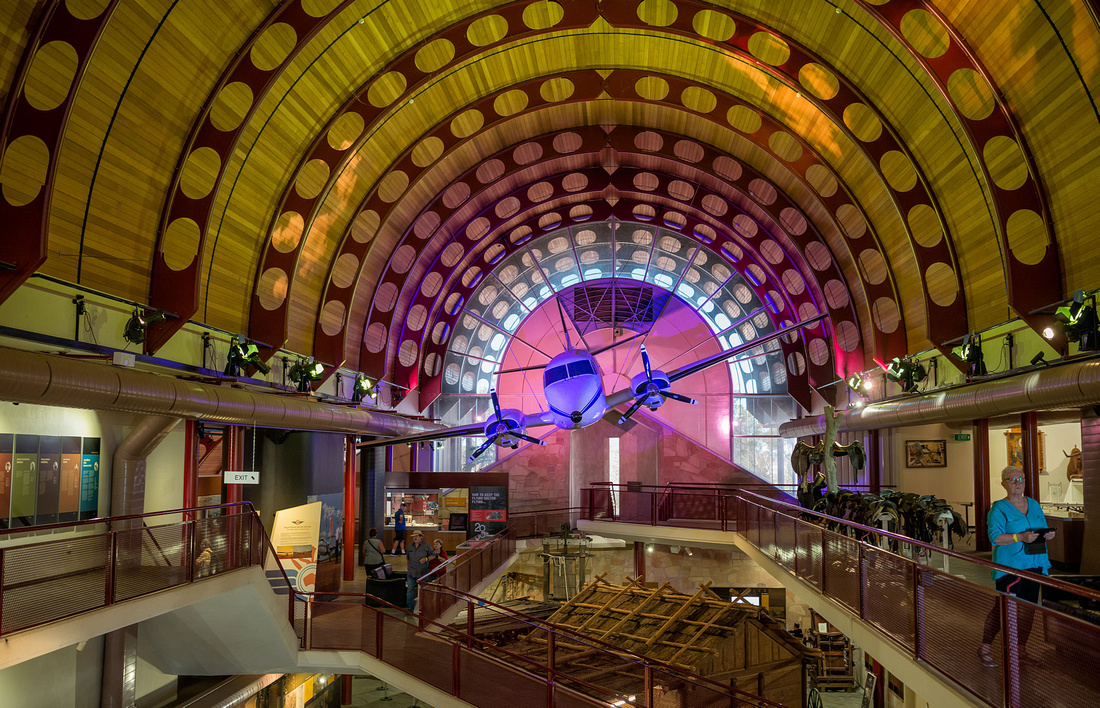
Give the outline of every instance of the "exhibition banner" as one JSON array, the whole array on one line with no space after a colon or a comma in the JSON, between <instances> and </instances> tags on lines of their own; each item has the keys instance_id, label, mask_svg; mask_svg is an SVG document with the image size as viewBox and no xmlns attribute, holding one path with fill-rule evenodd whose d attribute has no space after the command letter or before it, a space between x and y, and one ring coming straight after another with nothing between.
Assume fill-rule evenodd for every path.
<instances>
[{"instance_id":1,"label":"exhibition banner","mask_svg":"<svg viewBox=\"0 0 1100 708\"><path fill-rule=\"evenodd\" d=\"M80 488L81 476L81 437L66 436L61 438L60 477L60 489L58 515L58 521L63 523L74 522L79 519Z\"/></svg>"},{"instance_id":2,"label":"exhibition banner","mask_svg":"<svg viewBox=\"0 0 1100 708\"><path fill-rule=\"evenodd\" d=\"M15 436L13 464L12 498L11 503L11 528L20 528L32 526L35 518L35 506L37 494L38 435L19 435Z\"/></svg>"},{"instance_id":3,"label":"exhibition banner","mask_svg":"<svg viewBox=\"0 0 1100 708\"><path fill-rule=\"evenodd\" d=\"M40 436L39 443L38 485L35 512L35 525L44 525L56 523L58 519L58 511L60 488L60 474L61 440L60 436Z\"/></svg>"},{"instance_id":4,"label":"exhibition banner","mask_svg":"<svg viewBox=\"0 0 1100 708\"><path fill-rule=\"evenodd\" d=\"M80 495L80 503L79 508L80 520L92 519L98 515L98 498L100 455L100 438L84 438L82 444Z\"/></svg>"},{"instance_id":5,"label":"exhibition banner","mask_svg":"<svg viewBox=\"0 0 1100 708\"><path fill-rule=\"evenodd\" d=\"M504 486L477 486L470 488L469 507L470 520L474 538L480 538L493 535L506 528L508 487Z\"/></svg>"},{"instance_id":6,"label":"exhibition banner","mask_svg":"<svg viewBox=\"0 0 1100 708\"><path fill-rule=\"evenodd\" d=\"M318 501L300 506L277 511L271 534L271 541L281 565L295 590L302 592L314 592L316 584L317 557L322 503ZM268 570L267 576L277 594L288 594L279 571Z\"/></svg>"},{"instance_id":7,"label":"exhibition banner","mask_svg":"<svg viewBox=\"0 0 1100 708\"><path fill-rule=\"evenodd\" d=\"M9 529L12 489L13 456L14 434L0 434L0 476L0 514L0 529Z\"/></svg>"}]
</instances>

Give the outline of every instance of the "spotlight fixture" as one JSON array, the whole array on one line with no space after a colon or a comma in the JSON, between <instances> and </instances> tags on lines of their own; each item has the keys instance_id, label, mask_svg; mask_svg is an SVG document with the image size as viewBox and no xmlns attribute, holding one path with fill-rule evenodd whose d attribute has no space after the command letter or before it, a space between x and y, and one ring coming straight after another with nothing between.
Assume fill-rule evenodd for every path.
<instances>
[{"instance_id":1,"label":"spotlight fixture","mask_svg":"<svg viewBox=\"0 0 1100 708\"><path fill-rule=\"evenodd\" d=\"M145 313L142 309L134 309L131 317L126 324L124 332L124 337L127 342L135 344L140 344L145 342L147 338L146 331L148 325L158 322L164 321L166 317L164 313L160 311L154 311L150 314Z\"/></svg>"},{"instance_id":2,"label":"spotlight fixture","mask_svg":"<svg viewBox=\"0 0 1100 708\"><path fill-rule=\"evenodd\" d=\"M324 370L323 364L313 361L312 359L308 361L300 359L293 365L288 373L288 378L296 384L297 391L307 393L311 391L311 382L318 380L322 377Z\"/></svg>"},{"instance_id":3,"label":"spotlight fixture","mask_svg":"<svg viewBox=\"0 0 1100 708\"><path fill-rule=\"evenodd\" d=\"M270 373L270 367L262 359L259 354L258 348L255 344L242 345L239 336L235 335L231 338L227 358L227 362L223 372L225 376L240 377L242 367L249 365L253 366L264 375Z\"/></svg>"},{"instance_id":4,"label":"spotlight fixture","mask_svg":"<svg viewBox=\"0 0 1100 708\"><path fill-rule=\"evenodd\" d=\"M1095 293L1086 297L1084 290L1079 290L1074 293L1072 301L1068 305L1057 308L1055 318L1062 323L1068 340L1077 343L1081 351L1094 351L1100 349L1100 323L1096 312Z\"/></svg>"},{"instance_id":5,"label":"spotlight fixture","mask_svg":"<svg viewBox=\"0 0 1100 708\"><path fill-rule=\"evenodd\" d=\"M916 391L917 385L927 377L927 371L919 362L910 357L899 358L895 357L887 367L886 372L888 379L901 384L902 392L909 393Z\"/></svg>"},{"instance_id":6,"label":"spotlight fixture","mask_svg":"<svg viewBox=\"0 0 1100 708\"><path fill-rule=\"evenodd\" d=\"M353 386L353 403L360 403L366 396L373 400L377 400L377 392L373 383L362 374L357 374Z\"/></svg>"},{"instance_id":7,"label":"spotlight fixture","mask_svg":"<svg viewBox=\"0 0 1100 708\"><path fill-rule=\"evenodd\" d=\"M961 351L963 359L969 364L969 376L979 376L987 374L987 370L985 365L982 351L980 334L975 333L973 334L968 334L964 337Z\"/></svg>"},{"instance_id":8,"label":"spotlight fixture","mask_svg":"<svg viewBox=\"0 0 1100 708\"><path fill-rule=\"evenodd\" d=\"M864 381L861 374L857 373L851 375L846 379L846 383L849 388L850 389L858 393L862 393Z\"/></svg>"},{"instance_id":9,"label":"spotlight fixture","mask_svg":"<svg viewBox=\"0 0 1100 708\"><path fill-rule=\"evenodd\" d=\"M1045 365L1050 363L1045 361L1045 353L1041 351L1033 357L1030 361L1031 366L1035 366L1041 364Z\"/></svg>"}]
</instances>

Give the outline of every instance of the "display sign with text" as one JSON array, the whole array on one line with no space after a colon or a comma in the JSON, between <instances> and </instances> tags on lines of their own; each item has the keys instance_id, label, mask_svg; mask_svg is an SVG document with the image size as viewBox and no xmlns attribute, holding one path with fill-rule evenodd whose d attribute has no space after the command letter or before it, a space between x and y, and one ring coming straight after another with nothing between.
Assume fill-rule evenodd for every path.
<instances>
[{"instance_id":1,"label":"display sign with text","mask_svg":"<svg viewBox=\"0 0 1100 708\"><path fill-rule=\"evenodd\" d=\"M507 518L507 506L508 488L504 486L481 486L470 488L469 507L469 514L473 538L479 538L493 535L506 528Z\"/></svg>"},{"instance_id":2,"label":"display sign with text","mask_svg":"<svg viewBox=\"0 0 1100 708\"><path fill-rule=\"evenodd\" d=\"M12 491L13 455L14 434L0 434L0 476L0 514L0 530L9 528Z\"/></svg>"},{"instance_id":3,"label":"display sign with text","mask_svg":"<svg viewBox=\"0 0 1100 708\"><path fill-rule=\"evenodd\" d=\"M302 592L313 592L316 585L317 556L322 503L318 501L313 503L277 511L271 534L271 541L281 565L295 590ZM288 593L279 571L268 570L267 575L277 595Z\"/></svg>"},{"instance_id":4,"label":"display sign with text","mask_svg":"<svg viewBox=\"0 0 1100 708\"><path fill-rule=\"evenodd\" d=\"M82 442L80 495L80 519L84 520L97 517L98 512L100 453L100 438L84 438Z\"/></svg>"},{"instance_id":5,"label":"display sign with text","mask_svg":"<svg viewBox=\"0 0 1100 708\"><path fill-rule=\"evenodd\" d=\"M37 493L38 435L15 435L11 511L11 528L20 528L32 526L34 522Z\"/></svg>"},{"instance_id":6,"label":"display sign with text","mask_svg":"<svg viewBox=\"0 0 1100 708\"><path fill-rule=\"evenodd\" d=\"M35 525L44 525L56 523L58 519L58 511L60 491L60 474L61 440L60 436L40 436L39 443L39 451L38 478L35 519Z\"/></svg>"},{"instance_id":7,"label":"display sign with text","mask_svg":"<svg viewBox=\"0 0 1100 708\"><path fill-rule=\"evenodd\" d=\"M62 523L76 522L79 518L80 489L81 473L81 437L66 436L61 438L60 477L60 488L58 512L58 521Z\"/></svg>"}]
</instances>

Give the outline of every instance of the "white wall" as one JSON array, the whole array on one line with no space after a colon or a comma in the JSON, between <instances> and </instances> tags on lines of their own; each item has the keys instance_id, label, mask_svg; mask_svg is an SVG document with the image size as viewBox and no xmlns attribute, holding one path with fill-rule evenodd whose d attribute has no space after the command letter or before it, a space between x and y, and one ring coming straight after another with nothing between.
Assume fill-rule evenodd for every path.
<instances>
[{"instance_id":1,"label":"white wall","mask_svg":"<svg viewBox=\"0 0 1100 708\"><path fill-rule=\"evenodd\" d=\"M4 402L0 402L0 433L66 436L99 437L101 441L99 500L99 516L109 516L112 461L116 447L126 436L140 416L121 413ZM181 508L183 496L183 426L181 422L148 458L145 489L145 512Z\"/></svg>"},{"instance_id":2,"label":"white wall","mask_svg":"<svg viewBox=\"0 0 1100 708\"><path fill-rule=\"evenodd\" d=\"M27 661L0 671L0 704L19 708L96 708L100 706L103 653L103 637L98 637L80 645L73 645Z\"/></svg>"},{"instance_id":3,"label":"white wall","mask_svg":"<svg viewBox=\"0 0 1100 708\"><path fill-rule=\"evenodd\" d=\"M949 502L973 502L973 441L953 441L954 434L971 431L967 428L952 428L942 424L933 424L885 431L891 439L890 455L887 459L894 469L899 491L911 492L924 495L933 494ZM946 440L946 468L905 468L906 452L905 443L909 440Z\"/></svg>"}]
</instances>

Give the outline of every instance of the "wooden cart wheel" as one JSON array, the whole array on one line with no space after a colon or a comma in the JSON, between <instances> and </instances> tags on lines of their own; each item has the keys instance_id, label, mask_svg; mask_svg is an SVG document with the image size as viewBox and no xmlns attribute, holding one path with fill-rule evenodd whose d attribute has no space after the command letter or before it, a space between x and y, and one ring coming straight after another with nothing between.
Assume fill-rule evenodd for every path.
<instances>
[{"instance_id":1,"label":"wooden cart wheel","mask_svg":"<svg viewBox=\"0 0 1100 708\"><path fill-rule=\"evenodd\" d=\"M823 704L818 689L815 687L810 689L807 704L807 708L823 708Z\"/></svg>"}]
</instances>

